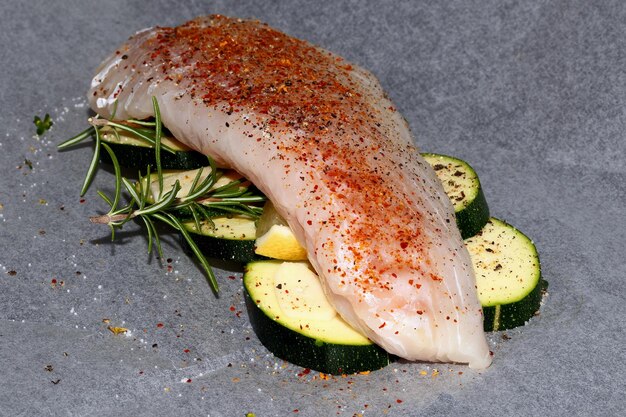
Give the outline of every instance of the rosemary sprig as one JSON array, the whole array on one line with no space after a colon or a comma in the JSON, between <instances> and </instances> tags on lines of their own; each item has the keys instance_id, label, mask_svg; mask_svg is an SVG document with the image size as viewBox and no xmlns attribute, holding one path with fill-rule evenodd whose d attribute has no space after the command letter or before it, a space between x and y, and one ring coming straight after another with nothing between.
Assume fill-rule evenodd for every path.
<instances>
[{"instance_id":1,"label":"rosemary sprig","mask_svg":"<svg viewBox=\"0 0 626 417\"><path fill-rule=\"evenodd\" d=\"M121 229L127 222L137 218L141 220L146 228L148 241L148 254L155 248L159 256L163 257L161 243L155 221L160 221L179 231L205 271L207 279L213 290L217 293L219 289L215 275L208 261L198 247L178 216L181 211L186 209L199 231L203 221L213 226L212 218L221 215L242 215L258 219L263 210L258 204L265 201L265 197L252 191L250 182L244 179L237 179L219 187L215 185L222 176L222 172L218 170L212 158L208 158L209 166L199 169L188 191L181 194L181 184L177 179L170 189L165 189L164 176L161 167L161 149L168 151L162 142L162 124L158 101L153 96L154 121L129 120L119 122L96 117L88 119L91 127L58 145L58 149L67 149L91 137L95 137L95 148L81 191L81 196L86 193L94 177L98 167L102 148L108 153L114 168L115 180L115 190L112 198L100 191L96 192L109 206L109 211L103 215L90 217L90 222L109 225L113 241L117 229ZM102 130L105 126L118 136L122 132L127 132L143 139L154 146L156 159L156 180L152 180L149 165L145 175L138 173L138 181L134 182L122 176L120 164L111 147L102 140ZM120 207L123 192L129 197L128 202ZM151 182L158 182L158 191L153 193ZM203 177L202 172L208 169L208 174Z\"/></svg>"},{"instance_id":2,"label":"rosemary sprig","mask_svg":"<svg viewBox=\"0 0 626 417\"><path fill-rule=\"evenodd\" d=\"M177 199L177 195L181 187L179 181L176 181L172 189L164 193L152 204L147 203L148 195L141 185L136 186L127 179L121 176L121 169L115 155L107 145L103 144L104 149L110 154L113 163L116 179L115 197L111 199L102 192L97 193L111 206L109 212L103 216L94 216L89 219L94 223L106 223L111 230L112 238L114 240L116 229L121 229L125 223L135 218L141 218L146 228L148 235L148 253L152 251L155 245L160 258L163 256L159 235L153 220L162 221L179 231L204 269L212 289L217 293L219 288L215 275L209 263L178 218L168 211L180 205L174 203ZM130 194L131 198L127 205L120 208L117 207L122 190L122 186Z\"/></svg>"}]
</instances>

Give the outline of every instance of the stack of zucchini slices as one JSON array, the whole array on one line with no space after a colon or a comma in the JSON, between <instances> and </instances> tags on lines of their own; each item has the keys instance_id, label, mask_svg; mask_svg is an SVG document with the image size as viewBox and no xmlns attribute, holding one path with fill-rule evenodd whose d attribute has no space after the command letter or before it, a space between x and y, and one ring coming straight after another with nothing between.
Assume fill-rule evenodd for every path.
<instances>
[{"instance_id":1,"label":"stack of zucchini slices","mask_svg":"<svg viewBox=\"0 0 626 417\"><path fill-rule=\"evenodd\" d=\"M542 279L539 259L535 244L520 231L503 221L489 215L489 209L478 176L471 166L462 160L448 156L433 154L423 154L424 158L432 165L454 207L457 224L469 252L475 273L479 299L483 307L484 331L496 331L509 329L523 325L538 312L543 292L547 283Z\"/></svg>"},{"instance_id":2,"label":"stack of zucchini slices","mask_svg":"<svg viewBox=\"0 0 626 417\"><path fill-rule=\"evenodd\" d=\"M206 257L246 264L243 281L249 318L258 338L275 356L300 366L331 374L347 374L381 369L392 360L386 352L349 326L337 313L325 298L319 279L306 260L306 251L298 245L287 225L267 201L260 218L216 210L209 219L199 223L184 212L179 213L187 230ZM457 224L470 254L476 276L479 299L483 307L485 331L499 331L523 325L538 312L546 283L541 276L539 258L533 242L519 230L501 220L491 217L477 174L465 161L443 155L422 154L432 166L454 206ZM162 154L161 167L170 170L163 175L165 185L178 180L183 188L196 177L195 170L207 164L206 157L169 138L162 141L170 151ZM149 144L132 135L105 135L101 137L114 151L121 166L143 169L155 165L155 151ZM216 187L242 178L234 171L220 171L221 178Z\"/></svg>"}]
</instances>

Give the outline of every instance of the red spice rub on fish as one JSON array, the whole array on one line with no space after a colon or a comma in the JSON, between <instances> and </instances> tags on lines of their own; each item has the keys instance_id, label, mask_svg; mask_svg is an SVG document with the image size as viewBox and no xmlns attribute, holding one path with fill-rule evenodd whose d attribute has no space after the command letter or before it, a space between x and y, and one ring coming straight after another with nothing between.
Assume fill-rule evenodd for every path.
<instances>
[{"instance_id":1,"label":"red spice rub on fish","mask_svg":"<svg viewBox=\"0 0 626 417\"><path fill-rule=\"evenodd\" d=\"M374 76L338 56L254 21L212 16L195 19L176 28L154 28L138 33L103 63L93 81L90 96L92 107L107 118L118 101L116 118L152 116L150 96L157 96L165 124L181 141L245 175L267 194L308 252L309 259L320 276L327 296L345 320L389 351L408 359L469 362L471 366L484 367L490 363L471 264L455 224L452 208L430 166L420 157L404 119L386 96Z\"/></svg>"}]
</instances>

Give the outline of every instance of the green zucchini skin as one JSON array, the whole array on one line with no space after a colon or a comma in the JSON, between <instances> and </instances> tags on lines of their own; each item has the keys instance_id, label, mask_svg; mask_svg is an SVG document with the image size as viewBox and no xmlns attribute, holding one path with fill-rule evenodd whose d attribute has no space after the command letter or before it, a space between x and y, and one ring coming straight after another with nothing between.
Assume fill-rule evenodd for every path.
<instances>
[{"instance_id":1,"label":"green zucchini skin","mask_svg":"<svg viewBox=\"0 0 626 417\"><path fill-rule=\"evenodd\" d=\"M457 225L461 233L462 240L473 236L481 230L487 222L490 217L490 214L487 202L481 187L473 201L464 209L455 213Z\"/></svg>"},{"instance_id":2,"label":"green zucchini skin","mask_svg":"<svg viewBox=\"0 0 626 417\"><path fill-rule=\"evenodd\" d=\"M206 257L245 264L254 260L264 259L254 252L255 246L254 223L253 219L232 218L227 216L213 218L212 221L222 226L232 224L233 229L237 227L238 222L243 222L246 232L234 232L231 234L221 232L217 230L213 231L205 221L201 222L202 232L197 231L194 220L189 220L183 221L183 225L194 241L200 250ZM191 250L186 241L181 234L180 239L183 250L190 254Z\"/></svg>"},{"instance_id":3,"label":"green zucchini skin","mask_svg":"<svg viewBox=\"0 0 626 417\"><path fill-rule=\"evenodd\" d=\"M196 234L192 234L192 238L201 251L206 257L226 261L231 261L244 264L255 260L265 259L254 253L254 241L240 240L233 240L217 238ZM191 248L181 234L179 234L182 249L188 254L192 254Z\"/></svg>"},{"instance_id":4,"label":"green zucchini skin","mask_svg":"<svg viewBox=\"0 0 626 417\"><path fill-rule=\"evenodd\" d=\"M151 171L156 171L156 160L154 148L148 147L106 142L111 148L118 160L121 167L139 169L144 173L149 165ZM195 169L208 165L208 161L207 157L198 152L192 150L188 151L176 151L173 153L161 150L161 165L162 169L188 170ZM100 152L100 158L101 162L107 164L113 164L108 152Z\"/></svg>"},{"instance_id":5,"label":"green zucchini skin","mask_svg":"<svg viewBox=\"0 0 626 417\"><path fill-rule=\"evenodd\" d=\"M254 285L254 279L248 279L248 270L253 267L254 263L247 266L244 276L244 291L247 310L250 322L257 336L263 345L277 357L302 367L333 375L358 373L380 369L388 365L392 359L387 352L375 344L357 345L348 345L331 343L301 334L284 326L266 314L256 303L249 292L248 285ZM264 261L274 263L277 261Z\"/></svg>"},{"instance_id":6,"label":"green zucchini skin","mask_svg":"<svg viewBox=\"0 0 626 417\"><path fill-rule=\"evenodd\" d=\"M525 325L527 321L538 313L543 296L548 287L548 282L541 277L539 284L523 299L514 303L496 306L483 307L484 330L488 332L506 330Z\"/></svg>"},{"instance_id":7,"label":"green zucchini skin","mask_svg":"<svg viewBox=\"0 0 626 417\"><path fill-rule=\"evenodd\" d=\"M267 259L258 255L254 252L255 246L255 240L242 240L218 238L190 232L191 237L201 251L206 257L226 261L230 261L244 264L251 261ZM180 241L182 249L191 256L192 252L187 242L179 232Z\"/></svg>"},{"instance_id":8,"label":"green zucchini skin","mask_svg":"<svg viewBox=\"0 0 626 417\"><path fill-rule=\"evenodd\" d=\"M390 358L386 351L376 345L356 346L345 347L347 346L330 344L299 334L277 323L263 313L256 305L246 290L245 299L249 319L256 334L263 345L277 357L302 367L333 375L348 374L369 371L383 368L390 363Z\"/></svg>"},{"instance_id":9,"label":"green zucchini skin","mask_svg":"<svg viewBox=\"0 0 626 417\"><path fill-rule=\"evenodd\" d=\"M490 216L489 209L479 178L474 169L466 162L460 159L445 155L430 153L421 153L425 159L433 168L438 177L443 183L447 175L448 180L452 179L456 184L450 189L450 184L443 184L446 191L454 206L457 225L463 239L473 236L481 230L487 222ZM458 174L459 179L470 178L471 185L456 183L457 175L451 174L452 171ZM475 196L472 198L467 196Z\"/></svg>"}]
</instances>

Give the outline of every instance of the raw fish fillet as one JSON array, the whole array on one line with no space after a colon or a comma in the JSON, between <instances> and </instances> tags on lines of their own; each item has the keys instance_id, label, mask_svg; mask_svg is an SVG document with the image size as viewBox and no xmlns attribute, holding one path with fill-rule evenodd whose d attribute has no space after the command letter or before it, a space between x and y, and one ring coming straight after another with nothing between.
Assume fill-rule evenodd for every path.
<instances>
[{"instance_id":1,"label":"raw fish fillet","mask_svg":"<svg viewBox=\"0 0 626 417\"><path fill-rule=\"evenodd\" d=\"M181 141L216 160L219 165L237 170L269 197L307 251L309 260L319 275L330 302L347 322L392 354L411 360L469 363L474 368L486 368L492 360L483 331L481 306L478 300L471 263L456 226L452 206L430 166L420 157L407 125L372 74L334 54L284 34L260 22L217 16L200 17L176 28L157 27L138 32L101 64L92 82L89 97L92 109L107 119L115 112L116 119L153 117L152 96L157 97L164 125Z\"/></svg>"}]
</instances>

